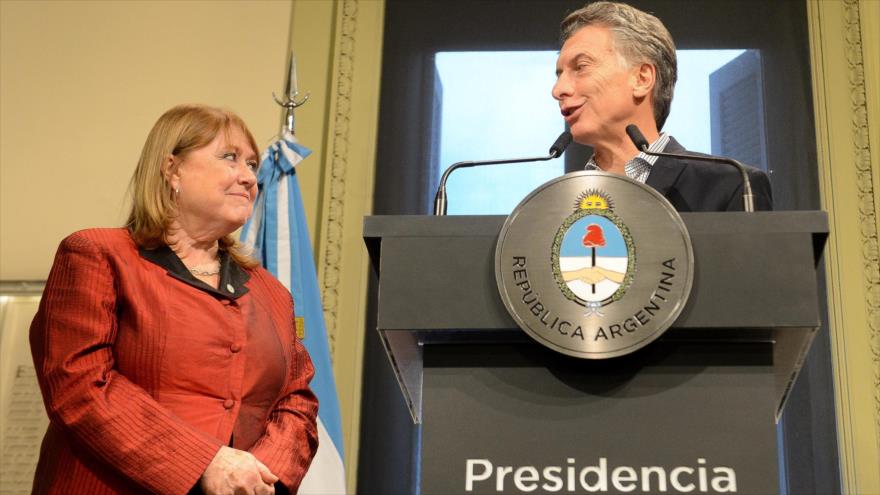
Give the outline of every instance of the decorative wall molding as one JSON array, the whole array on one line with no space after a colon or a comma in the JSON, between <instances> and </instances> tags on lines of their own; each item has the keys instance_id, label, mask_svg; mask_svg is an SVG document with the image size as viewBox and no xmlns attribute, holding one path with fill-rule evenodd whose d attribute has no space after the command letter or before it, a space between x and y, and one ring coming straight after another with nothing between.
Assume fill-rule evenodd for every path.
<instances>
[{"instance_id":1,"label":"decorative wall molding","mask_svg":"<svg viewBox=\"0 0 880 495\"><path fill-rule=\"evenodd\" d=\"M880 493L880 402L880 361L878 313L880 273L877 248L878 159L877 151L880 141L869 128L870 123L876 127L880 116L880 100L877 96L877 63L880 4L871 0L807 0L814 103L816 118L818 169L823 208L828 212L830 230L825 252L829 332L833 358L836 420L842 493Z\"/></svg>"},{"instance_id":2,"label":"decorative wall molding","mask_svg":"<svg viewBox=\"0 0 880 495\"><path fill-rule=\"evenodd\" d=\"M874 404L874 418L877 425L878 436L877 441L880 446L880 257L878 257L877 207L873 182L868 114L859 0L844 0L845 45L852 110L852 141L854 148L854 163L857 176L859 222L862 250L862 260L865 288L868 329L870 337L873 366Z\"/></svg>"},{"instance_id":3,"label":"decorative wall molding","mask_svg":"<svg viewBox=\"0 0 880 495\"><path fill-rule=\"evenodd\" d=\"M323 261L322 299L329 346L331 357L335 356L337 332L337 320L342 252L344 217L344 210L343 206L346 186L346 170L348 162L349 144L349 125L351 118L351 107L354 66L355 35L357 22L357 0L344 0L341 4L341 19L339 25L339 40L335 73L336 84L335 91L335 108L333 125L332 158L329 173L329 199L324 229L327 233Z\"/></svg>"}]
</instances>

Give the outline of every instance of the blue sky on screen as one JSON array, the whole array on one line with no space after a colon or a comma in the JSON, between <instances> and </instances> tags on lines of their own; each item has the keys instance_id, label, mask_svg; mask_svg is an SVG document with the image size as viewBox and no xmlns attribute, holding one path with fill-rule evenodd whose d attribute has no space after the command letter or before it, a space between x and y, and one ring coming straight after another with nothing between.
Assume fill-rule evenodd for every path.
<instances>
[{"instance_id":1,"label":"blue sky on screen","mask_svg":"<svg viewBox=\"0 0 880 495\"><path fill-rule=\"evenodd\" d=\"M564 123L550 92L555 79L556 51L522 51L518 52L441 52L436 54L435 63L443 88L443 98L440 137L440 173L453 163L460 161L546 155L551 144L564 129ZM507 214L531 191L541 184L563 174L564 166L561 158L553 161L461 169L451 176L448 185L448 214ZM678 50L679 77L671 112L665 129L686 147L694 151L710 152L709 75L740 54L744 50Z\"/></svg>"}]
</instances>

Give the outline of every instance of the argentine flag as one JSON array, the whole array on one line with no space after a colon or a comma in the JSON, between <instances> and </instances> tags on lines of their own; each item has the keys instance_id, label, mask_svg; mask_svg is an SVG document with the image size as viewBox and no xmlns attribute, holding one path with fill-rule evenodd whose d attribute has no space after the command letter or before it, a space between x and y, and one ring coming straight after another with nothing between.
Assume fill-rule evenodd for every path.
<instances>
[{"instance_id":1,"label":"argentine flag","mask_svg":"<svg viewBox=\"0 0 880 495\"><path fill-rule=\"evenodd\" d=\"M258 177L259 192L254 212L243 228L241 240L254 247L264 267L274 275L291 291L294 300L298 332L313 361L315 373L311 386L319 401L318 433L319 437L319 449L299 489L299 494L344 494L346 490L340 413L313 257L295 166L310 154L310 150L299 144L293 134L286 132L281 138L273 142L263 154Z\"/></svg>"}]
</instances>

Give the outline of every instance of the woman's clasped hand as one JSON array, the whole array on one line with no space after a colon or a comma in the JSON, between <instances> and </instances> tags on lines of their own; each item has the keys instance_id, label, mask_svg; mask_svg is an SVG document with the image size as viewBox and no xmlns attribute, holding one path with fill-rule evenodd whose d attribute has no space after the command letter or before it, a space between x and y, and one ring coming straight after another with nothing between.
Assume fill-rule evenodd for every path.
<instances>
[{"instance_id":1,"label":"woman's clasped hand","mask_svg":"<svg viewBox=\"0 0 880 495\"><path fill-rule=\"evenodd\" d=\"M250 453L222 446L202 476L200 486L206 495L237 495L241 494L270 495L275 495L274 484L279 479L270 470Z\"/></svg>"}]
</instances>

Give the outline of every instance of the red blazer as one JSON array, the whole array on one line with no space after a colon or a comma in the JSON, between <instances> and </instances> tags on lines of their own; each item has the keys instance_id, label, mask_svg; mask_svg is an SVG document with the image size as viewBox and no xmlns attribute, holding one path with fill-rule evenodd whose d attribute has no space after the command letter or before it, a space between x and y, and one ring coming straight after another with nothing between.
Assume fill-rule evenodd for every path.
<instances>
[{"instance_id":1,"label":"red blazer","mask_svg":"<svg viewBox=\"0 0 880 495\"><path fill-rule=\"evenodd\" d=\"M34 481L34 493L90 494L140 493L185 494L194 486L222 444L250 451L274 473L291 492L295 492L317 448L317 401L307 385L313 374L311 361L295 334L292 300L288 291L263 268L244 270L224 255L221 260L221 282L219 291L193 278L170 249L139 250L125 229L93 229L75 233L61 242L39 309L31 327L31 349L50 421Z\"/></svg>"}]
</instances>

